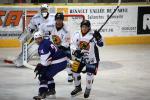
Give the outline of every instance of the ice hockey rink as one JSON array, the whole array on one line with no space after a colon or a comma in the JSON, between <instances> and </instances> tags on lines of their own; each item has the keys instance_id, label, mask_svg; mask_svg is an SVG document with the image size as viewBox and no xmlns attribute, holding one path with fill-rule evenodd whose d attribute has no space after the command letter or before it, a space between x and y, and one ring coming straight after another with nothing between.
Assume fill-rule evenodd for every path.
<instances>
[{"instance_id":1,"label":"ice hockey rink","mask_svg":"<svg viewBox=\"0 0 150 100\"><path fill-rule=\"evenodd\" d=\"M95 79L91 94L89 100L150 100L150 49L150 45L119 45L115 46L105 46L102 48L100 48L100 50L101 64L100 62L98 73ZM35 75L33 71L27 68L17 68L13 65L4 64L1 60L0 65L0 100L32 100L32 97L37 94L38 86L38 80L34 79ZM83 94L73 98L71 98L70 93L73 89L74 88L73 84L68 84L67 81L67 73L64 71L60 73L55 77L56 87L56 100L84 100L83 95ZM8 57L12 56L12 57L17 55L19 50L18 48L7 49L5 48L0 48L0 56L3 57ZM84 93L85 85L85 76L86 75L82 74L82 83L83 91Z\"/></svg>"}]
</instances>

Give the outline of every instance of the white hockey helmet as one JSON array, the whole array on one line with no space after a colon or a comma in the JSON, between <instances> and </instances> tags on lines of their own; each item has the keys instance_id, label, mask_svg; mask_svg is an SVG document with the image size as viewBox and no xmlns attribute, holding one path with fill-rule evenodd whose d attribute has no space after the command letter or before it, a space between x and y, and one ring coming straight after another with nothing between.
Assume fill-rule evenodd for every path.
<instances>
[{"instance_id":1,"label":"white hockey helmet","mask_svg":"<svg viewBox=\"0 0 150 100\"><path fill-rule=\"evenodd\" d=\"M43 9L48 9L50 7L46 4L42 4L44 5L41 5L40 9L42 10Z\"/></svg>"},{"instance_id":2,"label":"white hockey helmet","mask_svg":"<svg viewBox=\"0 0 150 100\"><path fill-rule=\"evenodd\" d=\"M34 33L34 39L41 37L43 37L43 33L40 31L38 31Z\"/></svg>"}]
</instances>

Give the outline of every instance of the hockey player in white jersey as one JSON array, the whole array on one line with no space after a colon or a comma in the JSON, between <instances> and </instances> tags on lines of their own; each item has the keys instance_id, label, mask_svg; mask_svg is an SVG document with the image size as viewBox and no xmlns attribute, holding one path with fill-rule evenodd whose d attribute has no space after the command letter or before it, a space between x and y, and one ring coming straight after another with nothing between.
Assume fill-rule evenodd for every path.
<instances>
[{"instance_id":1,"label":"hockey player in white jersey","mask_svg":"<svg viewBox=\"0 0 150 100\"><path fill-rule=\"evenodd\" d=\"M70 61L71 57L70 42L70 34L68 28L64 22L62 21L64 21L64 17L63 13L57 13L55 16L55 25L52 32L51 38L54 44L56 44L60 50L64 51L68 58L68 64L66 68L68 75L68 81L69 83L73 82L72 71L71 72Z\"/></svg>"},{"instance_id":2,"label":"hockey player in white jersey","mask_svg":"<svg viewBox=\"0 0 150 100\"><path fill-rule=\"evenodd\" d=\"M74 80L75 88L71 93L71 96L75 96L81 92L82 91L81 84L81 76L80 74L84 66L86 67L86 74L87 72L86 79L86 88L84 94L84 98L88 98L90 94L91 88L92 90L92 86L94 79L94 75L96 75L98 67L99 61L100 61L99 56L99 52L97 46L98 46L102 47L103 45L102 37L100 33L96 31L92 31L91 29L91 25L89 20L84 20L83 22L82 20L80 27L81 27L81 31L77 32L73 35L71 46L71 48L73 51L73 55L75 56L75 60L73 61L72 68ZM90 41L90 40L93 36L94 38L94 39Z\"/></svg>"},{"instance_id":3,"label":"hockey player in white jersey","mask_svg":"<svg viewBox=\"0 0 150 100\"><path fill-rule=\"evenodd\" d=\"M32 19L31 19L29 24L28 27L31 33L33 33L33 32L38 30L40 25L44 22L50 21L54 23L54 16L53 16L50 14L48 8L49 10L49 6L47 4L43 4L42 6L41 4L40 13L37 14L32 17Z\"/></svg>"},{"instance_id":4,"label":"hockey player in white jersey","mask_svg":"<svg viewBox=\"0 0 150 100\"><path fill-rule=\"evenodd\" d=\"M32 17L32 19L31 19L27 29L28 30L27 34L22 34L24 35L20 37L20 41L21 39L23 43L27 42L27 40L30 40L28 44L28 48L27 49L28 53L27 57L28 55L28 59L30 59L34 56L32 55L37 55L37 51L38 45L33 42L33 36L32 36L34 32L38 31L41 24L46 22L53 23L54 23L54 16L50 15L48 8L49 10L49 8L47 4L43 4L42 6L41 4L40 11L40 12ZM23 66L23 54L21 51L21 54L17 57L18 58L14 60L15 65L18 67Z\"/></svg>"},{"instance_id":5,"label":"hockey player in white jersey","mask_svg":"<svg viewBox=\"0 0 150 100\"><path fill-rule=\"evenodd\" d=\"M70 34L64 22L63 24L64 17L63 13L57 13L55 16L55 23L53 24L50 22L42 23L40 27L40 32L41 30L44 34L44 38L46 39L50 39L60 50L64 51L68 58L68 64L66 68L66 69L68 73L68 81L69 83L73 82L72 72L71 69L69 61L70 61L71 57L71 53L69 45L70 45Z\"/></svg>"}]
</instances>

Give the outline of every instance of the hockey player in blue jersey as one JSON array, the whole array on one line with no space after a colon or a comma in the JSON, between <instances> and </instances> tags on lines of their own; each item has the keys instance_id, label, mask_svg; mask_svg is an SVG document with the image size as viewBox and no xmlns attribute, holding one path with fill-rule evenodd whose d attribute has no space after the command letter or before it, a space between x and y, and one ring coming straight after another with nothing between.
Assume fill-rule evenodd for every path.
<instances>
[{"instance_id":1,"label":"hockey player in blue jersey","mask_svg":"<svg viewBox=\"0 0 150 100\"><path fill-rule=\"evenodd\" d=\"M39 92L38 96L33 97L33 99L37 100L41 100L47 97L48 96L54 97L56 92L55 91L55 83L53 77L59 72L65 69L67 64L67 58L63 52L58 49L57 48L52 42L47 39L43 39L43 36L42 32L39 31L34 34L34 36L35 42L39 45L38 52L38 53L40 57L40 65L39 63L35 69L36 75L38 75L38 78L40 82L39 91Z\"/></svg>"}]
</instances>

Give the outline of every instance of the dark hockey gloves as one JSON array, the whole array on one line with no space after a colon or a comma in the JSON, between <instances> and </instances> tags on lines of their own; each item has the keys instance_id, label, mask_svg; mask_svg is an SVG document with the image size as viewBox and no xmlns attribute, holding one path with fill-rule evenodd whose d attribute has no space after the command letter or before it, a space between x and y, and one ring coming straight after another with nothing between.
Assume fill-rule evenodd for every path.
<instances>
[{"instance_id":1,"label":"dark hockey gloves","mask_svg":"<svg viewBox=\"0 0 150 100\"><path fill-rule=\"evenodd\" d=\"M101 39L102 37L100 33L96 30L95 29L93 36L96 40L97 41Z\"/></svg>"},{"instance_id":2,"label":"dark hockey gloves","mask_svg":"<svg viewBox=\"0 0 150 100\"><path fill-rule=\"evenodd\" d=\"M39 65L38 63L34 71L36 74L35 78L38 76L42 75L44 66L43 65L39 63Z\"/></svg>"},{"instance_id":3,"label":"dark hockey gloves","mask_svg":"<svg viewBox=\"0 0 150 100\"><path fill-rule=\"evenodd\" d=\"M75 50L73 54L75 57L80 58L83 56L83 52L82 54L81 50Z\"/></svg>"},{"instance_id":4,"label":"dark hockey gloves","mask_svg":"<svg viewBox=\"0 0 150 100\"><path fill-rule=\"evenodd\" d=\"M68 48L60 45L61 46L58 46L59 49L64 51L69 50L70 50L69 46Z\"/></svg>"}]
</instances>

